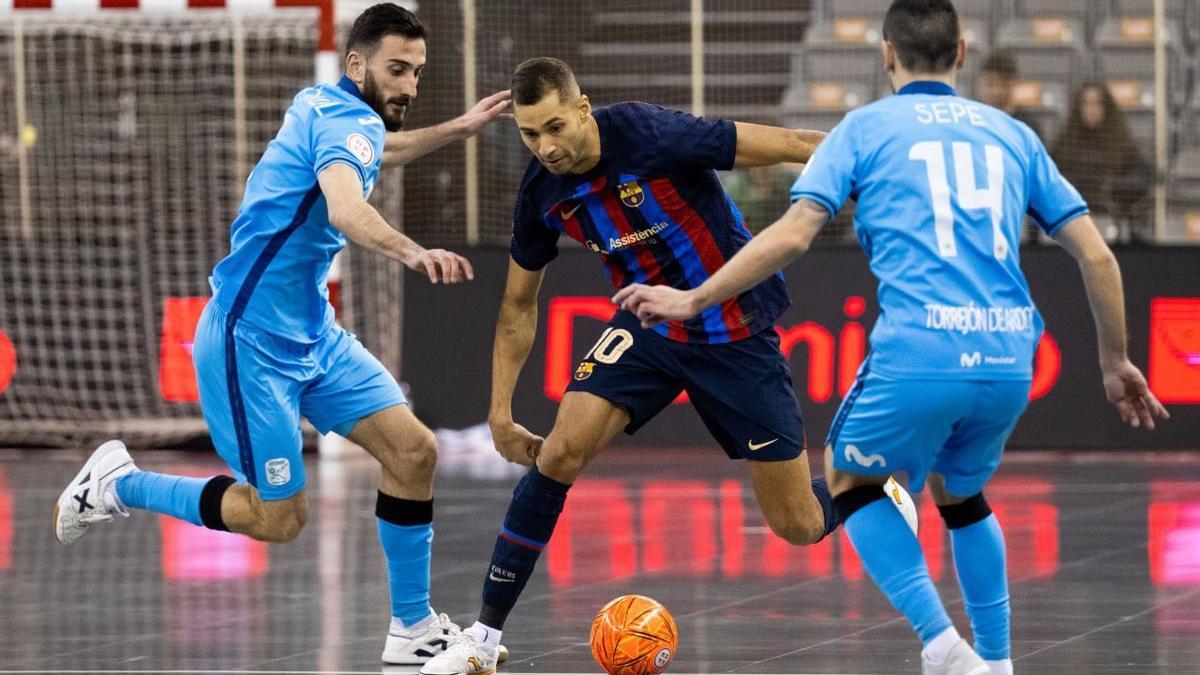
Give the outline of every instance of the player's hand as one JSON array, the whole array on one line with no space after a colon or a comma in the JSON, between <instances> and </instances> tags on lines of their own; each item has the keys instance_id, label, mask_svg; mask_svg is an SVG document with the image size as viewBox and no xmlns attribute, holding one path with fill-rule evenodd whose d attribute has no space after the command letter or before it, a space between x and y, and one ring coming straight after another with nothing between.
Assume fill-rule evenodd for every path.
<instances>
[{"instance_id":1,"label":"player's hand","mask_svg":"<svg viewBox=\"0 0 1200 675\"><path fill-rule=\"evenodd\" d=\"M540 453L544 438L534 434L521 425L511 421L506 423L496 424L490 424L494 445L499 453L508 461L531 467Z\"/></svg>"},{"instance_id":2,"label":"player's hand","mask_svg":"<svg viewBox=\"0 0 1200 675\"><path fill-rule=\"evenodd\" d=\"M486 125L497 119L508 119L512 117L509 109L511 98L511 93L508 89L495 93L482 99L460 118L463 123L463 131L466 138L472 137L479 133Z\"/></svg>"},{"instance_id":3,"label":"player's hand","mask_svg":"<svg viewBox=\"0 0 1200 675\"><path fill-rule=\"evenodd\" d=\"M432 284L441 282L450 284L473 280L474 276L473 268L467 259L455 253L442 249L424 249L405 263L410 269L427 274Z\"/></svg>"},{"instance_id":4,"label":"player's hand","mask_svg":"<svg viewBox=\"0 0 1200 675\"><path fill-rule=\"evenodd\" d=\"M611 300L623 309L632 313L639 319L643 328L648 328L667 321L680 321L693 317L703 309L695 292L682 290L663 285L649 286L638 284L632 284L620 290Z\"/></svg>"},{"instance_id":5,"label":"player's hand","mask_svg":"<svg viewBox=\"0 0 1200 675\"><path fill-rule=\"evenodd\" d=\"M1169 419L1169 413L1148 388L1147 382L1140 370L1127 359L1112 366L1103 368L1103 381L1107 398L1117 409L1123 422L1135 428L1144 427L1151 431L1155 428L1154 418Z\"/></svg>"}]
</instances>

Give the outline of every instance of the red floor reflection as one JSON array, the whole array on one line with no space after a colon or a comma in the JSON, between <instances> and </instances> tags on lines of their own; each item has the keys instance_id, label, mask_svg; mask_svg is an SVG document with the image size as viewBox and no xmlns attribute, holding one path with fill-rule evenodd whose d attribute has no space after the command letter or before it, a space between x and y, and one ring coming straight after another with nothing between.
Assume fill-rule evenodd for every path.
<instances>
[{"instance_id":1,"label":"red floor reflection","mask_svg":"<svg viewBox=\"0 0 1200 675\"><path fill-rule=\"evenodd\" d=\"M1156 482L1151 484L1151 502L1148 508L1148 552L1151 581L1156 585L1163 586L1200 584L1200 497L1194 484L1163 482Z\"/></svg>"},{"instance_id":2,"label":"red floor reflection","mask_svg":"<svg viewBox=\"0 0 1200 675\"><path fill-rule=\"evenodd\" d=\"M575 484L547 552L550 581L556 587L634 576L678 576L696 579L729 578L805 579L836 576L849 582L865 579L862 565L843 532L815 546L794 547L768 531L749 488L739 481L581 479ZM1054 485L1044 478L1019 476L997 479L988 488L988 498L1005 531L1009 547L1010 577L1028 579L1053 578L1059 567L1059 507L1053 503ZM952 560L946 530L931 499L919 498L920 540L935 581L951 574ZM1195 521L1200 528L1200 504L1196 505Z\"/></svg>"}]
</instances>

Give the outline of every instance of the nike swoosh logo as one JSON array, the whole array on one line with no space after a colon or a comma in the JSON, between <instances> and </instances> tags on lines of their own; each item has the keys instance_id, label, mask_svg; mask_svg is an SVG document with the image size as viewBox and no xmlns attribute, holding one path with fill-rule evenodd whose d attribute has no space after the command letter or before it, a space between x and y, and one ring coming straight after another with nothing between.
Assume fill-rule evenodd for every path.
<instances>
[{"instance_id":1,"label":"nike swoosh logo","mask_svg":"<svg viewBox=\"0 0 1200 675\"><path fill-rule=\"evenodd\" d=\"M752 451L756 451L760 449L776 443L780 439L776 438L769 441L762 443L757 444L752 441L748 441L748 448Z\"/></svg>"},{"instance_id":2,"label":"nike swoosh logo","mask_svg":"<svg viewBox=\"0 0 1200 675\"><path fill-rule=\"evenodd\" d=\"M509 579L496 576L495 573L489 573L489 579L498 582L507 583L511 583L515 581L514 579Z\"/></svg>"},{"instance_id":3,"label":"nike swoosh logo","mask_svg":"<svg viewBox=\"0 0 1200 675\"><path fill-rule=\"evenodd\" d=\"M561 212L561 217L563 221L570 219L579 208L580 208L581 204L577 204L569 210L565 210Z\"/></svg>"}]
</instances>

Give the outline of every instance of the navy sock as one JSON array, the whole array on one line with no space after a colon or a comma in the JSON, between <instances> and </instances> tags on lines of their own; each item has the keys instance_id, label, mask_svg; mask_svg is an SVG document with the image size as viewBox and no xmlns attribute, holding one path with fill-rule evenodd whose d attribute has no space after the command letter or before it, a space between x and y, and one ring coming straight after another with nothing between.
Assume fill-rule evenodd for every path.
<instances>
[{"instance_id":1,"label":"navy sock","mask_svg":"<svg viewBox=\"0 0 1200 675\"><path fill-rule=\"evenodd\" d=\"M822 539L832 533L841 523L834 506L832 496L827 483L827 479L823 476L812 479L812 491L814 495L820 503L823 510L825 527Z\"/></svg>"},{"instance_id":2,"label":"navy sock","mask_svg":"<svg viewBox=\"0 0 1200 675\"><path fill-rule=\"evenodd\" d=\"M542 550L549 541L564 504L569 486L542 475L535 466L522 479L514 490L513 497L493 552L488 574L483 586L483 603L478 622L501 631L505 622L532 573Z\"/></svg>"}]
</instances>

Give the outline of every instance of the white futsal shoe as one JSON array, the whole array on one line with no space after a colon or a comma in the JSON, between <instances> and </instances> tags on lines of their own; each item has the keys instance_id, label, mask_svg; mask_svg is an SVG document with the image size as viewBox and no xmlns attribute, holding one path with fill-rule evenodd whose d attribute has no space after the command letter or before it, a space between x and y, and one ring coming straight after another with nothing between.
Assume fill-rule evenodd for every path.
<instances>
[{"instance_id":1,"label":"white futsal shoe","mask_svg":"<svg viewBox=\"0 0 1200 675\"><path fill-rule=\"evenodd\" d=\"M445 613L436 616L433 621L426 626L415 630L395 629L389 630L382 656L382 662L392 665L423 665L433 658L443 653L462 638L463 632ZM500 646L497 655L499 663L507 660L508 653L506 647Z\"/></svg>"},{"instance_id":2,"label":"white futsal shoe","mask_svg":"<svg viewBox=\"0 0 1200 675\"><path fill-rule=\"evenodd\" d=\"M129 513L121 503L115 492L115 481L119 478L138 470L122 441L111 440L98 447L60 496L54 510L55 532L58 541L64 544L71 544L81 538L92 524L112 521L115 516L127 517Z\"/></svg>"},{"instance_id":3,"label":"white futsal shoe","mask_svg":"<svg viewBox=\"0 0 1200 675\"><path fill-rule=\"evenodd\" d=\"M922 675L991 675L991 670L987 664L971 647L965 640L960 639L950 651L944 662L937 664L932 662L922 655Z\"/></svg>"},{"instance_id":4,"label":"white futsal shoe","mask_svg":"<svg viewBox=\"0 0 1200 675\"><path fill-rule=\"evenodd\" d=\"M894 478L890 477L882 488L889 499L904 518L914 535L918 534L918 517L915 503L906 489L900 486Z\"/></svg>"},{"instance_id":5,"label":"white futsal shoe","mask_svg":"<svg viewBox=\"0 0 1200 675\"><path fill-rule=\"evenodd\" d=\"M482 641L469 631L463 631L459 639L444 652L426 662L420 670L420 675L490 675L495 672L503 647L497 648Z\"/></svg>"}]
</instances>

